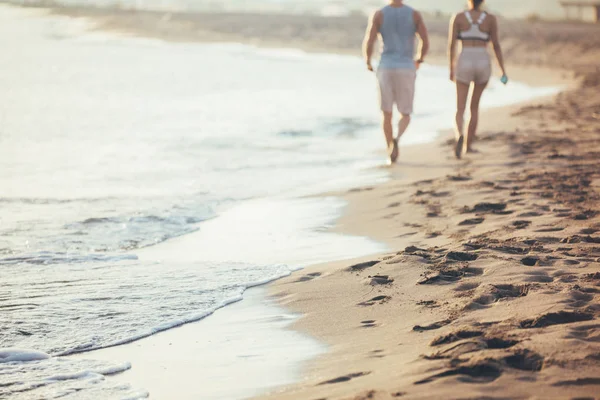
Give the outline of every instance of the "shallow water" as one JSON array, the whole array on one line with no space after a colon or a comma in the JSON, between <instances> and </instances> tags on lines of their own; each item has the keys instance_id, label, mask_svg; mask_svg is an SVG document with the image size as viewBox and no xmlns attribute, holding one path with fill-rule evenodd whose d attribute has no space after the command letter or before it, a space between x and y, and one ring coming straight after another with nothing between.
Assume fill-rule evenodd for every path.
<instances>
[{"instance_id":1,"label":"shallow water","mask_svg":"<svg viewBox=\"0 0 600 400\"><path fill-rule=\"evenodd\" d=\"M367 254L383 248L367 239L336 235L325 232L345 206L339 199L298 198L331 189L384 180L382 145L378 124L374 77L365 72L361 61L354 57L309 54L293 50L265 50L236 44L222 45L173 44L86 31L86 23L65 18L35 16L36 12L0 7L0 35L7 57L0 58L0 85L6 95L0 101L0 304L0 348L25 348L50 354L52 358L28 362L0 362L0 396L19 398L133 398L147 396L144 390L103 380L103 376L130 368L128 364L69 359L60 356L124 343L207 316L221 306L239 300L246 288L284 276L306 264ZM446 100L454 91L443 69L427 66L420 73L414 124L403 144L431 141L452 117ZM485 99L487 106L507 104L553 91L512 84L510 90L493 85ZM167 251L172 243L184 244L185 251Z\"/></svg>"}]
</instances>

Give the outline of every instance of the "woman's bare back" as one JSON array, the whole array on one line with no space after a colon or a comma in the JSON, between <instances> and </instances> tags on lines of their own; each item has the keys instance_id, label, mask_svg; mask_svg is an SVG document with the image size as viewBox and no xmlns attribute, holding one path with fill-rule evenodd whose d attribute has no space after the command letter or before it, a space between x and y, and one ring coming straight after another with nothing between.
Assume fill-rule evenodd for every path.
<instances>
[{"instance_id":1,"label":"woman's bare back","mask_svg":"<svg viewBox=\"0 0 600 400\"><path fill-rule=\"evenodd\" d=\"M464 12L455 15L454 23L458 34L469 31L471 24ZM496 17L493 15L486 12L486 16L485 18L479 27L482 32L491 35L494 22ZM487 47L487 42L476 40L463 40L462 43L464 47ZM470 13L473 21L478 21L483 13L482 11L471 10Z\"/></svg>"}]
</instances>

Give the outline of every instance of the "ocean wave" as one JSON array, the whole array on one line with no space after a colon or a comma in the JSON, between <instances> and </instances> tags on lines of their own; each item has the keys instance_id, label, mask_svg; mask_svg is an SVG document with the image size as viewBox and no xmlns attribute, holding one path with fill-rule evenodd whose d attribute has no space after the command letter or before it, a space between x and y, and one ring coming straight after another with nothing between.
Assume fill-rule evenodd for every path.
<instances>
[{"instance_id":1,"label":"ocean wave","mask_svg":"<svg viewBox=\"0 0 600 400\"><path fill-rule=\"evenodd\" d=\"M213 314L220 309L243 299L243 293L247 290L253 287L261 286L290 275L293 270L286 267L287 271L283 273L271 276L241 285L231 285L230 289L239 291L239 294L224 300L215 306L199 313L161 323L134 335L101 345L96 346L88 344L61 352L56 356L65 356L80 353L88 352L105 348L113 347L133 342L153 335L174 328L190 323L199 321Z\"/></svg>"},{"instance_id":2,"label":"ocean wave","mask_svg":"<svg viewBox=\"0 0 600 400\"><path fill-rule=\"evenodd\" d=\"M59 252L49 252L43 251L41 252L13 257L0 258L0 265L30 264L39 265L64 264L73 264L99 262L105 263L108 262L118 262L130 260L138 260L137 256L133 254L117 254L113 255L107 254L79 254Z\"/></svg>"},{"instance_id":3,"label":"ocean wave","mask_svg":"<svg viewBox=\"0 0 600 400\"><path fill-rule=\"evenodd\" d=\"M165 265L158 261L145 262L126 259L125 263L111 262L98 266L60 262L53 264L42 264L35 275L28 275L28 285L22 286L22 266L9 264L4 260L2 288L20 287L19 293L8 297L0 297L0 308L4 317L14 322L7 326L0 337L0 347L25 348L36 348L54 356L61 356L115 346L134 341L188 323L200 320L229 304L240 300L247 288L263 284L289 274L291 270L287 265L259 265L240 263L196 262L193 267L184 262ZM50 337L42 332L52 332Z\"/></svg>"},{"instance_id":4,"label":"ocean wave","mask_svg":"<svg viewBox=\"0 0 600 400\"><path fill-rule=\"evenodd\" d=\"M0 348L0 363L13 362L24 362L37 361L47 359L51 357L49 354L42 352L34 350L21 349L13 348Z\"/></svg>"},{"instance_id":5,"label":"ocean wave","mask_svg":"<svg viewBox=\"0 0 600 400\"><path fill-rule=\"evenodd\" d=\"M117 199L113 197L89 198L60 198L28 197L0 197L0 203L13 204L47 205L57 204L80 203L91 203L111 201Z\"/></svg>"},{"instance_id":6,"label":"ocean wave","mask_svg":"<svg viewBox=\"0 0 600 400\"><path fill-rule=\"evenodd\" d=\"M24 398L49 399L67 398L88 399L106 398L133 399L148 398L148 392L134 389L129 386L106 380L104 377L128 371L131 367L130 362L110 363L94 360L81 360L52 357L45 358L33 359L22 358L0 364L0 398L11 398L19 395ZM16 354L45 354L38 351L32 350L2 349L8 351L12 351Z\"/></svg>"}]
</instances>

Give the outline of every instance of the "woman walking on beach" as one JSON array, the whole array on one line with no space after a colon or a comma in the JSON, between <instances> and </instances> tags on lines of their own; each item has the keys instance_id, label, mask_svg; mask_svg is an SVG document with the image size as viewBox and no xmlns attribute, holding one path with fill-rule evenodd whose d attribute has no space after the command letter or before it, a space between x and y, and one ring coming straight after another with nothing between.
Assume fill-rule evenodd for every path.
<instances>
[{"instance_id":1,"label":"woman walking on beach","mask_svg":"<svg viewBox=\"0 0 600 400\"><path fill-rule=\"evenodd\" d=\"M460 159L463 153L472 152L478 123L479 105L482 94L491 76L491 62L488 50L488 44L491 40L497 60L502 72L502 81L505 85L508 80L498 36L498 22L496 17L482 10L483 0L469 0L469 9L454 16L450 24L449 43L450 79L456 82L457 94L456 133L455 156ZM473 88L470 107L470 118L466 138L464 134L464 115L471 84L473 82ZM460 56L456 59L458 41L463 42Z\"/></svg>"}]
</instances>

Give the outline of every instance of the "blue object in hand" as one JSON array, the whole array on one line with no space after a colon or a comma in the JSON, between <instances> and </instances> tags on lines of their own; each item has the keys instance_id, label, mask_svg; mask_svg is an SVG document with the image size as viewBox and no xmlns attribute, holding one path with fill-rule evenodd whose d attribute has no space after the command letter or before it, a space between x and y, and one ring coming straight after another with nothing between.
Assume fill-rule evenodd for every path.
<instances>
[{"instance_id":1,"label":"blue object in hand","mask_svg":"<svg viewBox=\"0 0 600 400\"><path fill-rule=\"evenodd\" d=\"M501 80L502 83L506 85L508 82L508 77L505 75L503 75L500 80Z\"/></svg>"}]
</instances>

